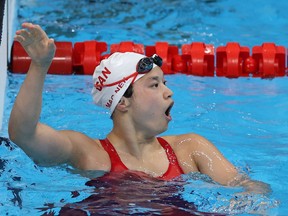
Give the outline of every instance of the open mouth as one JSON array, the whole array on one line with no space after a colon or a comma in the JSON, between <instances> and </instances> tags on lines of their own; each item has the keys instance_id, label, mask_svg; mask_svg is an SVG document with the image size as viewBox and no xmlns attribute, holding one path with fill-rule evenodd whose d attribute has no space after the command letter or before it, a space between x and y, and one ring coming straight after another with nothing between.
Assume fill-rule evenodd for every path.
<instances>
[{"instance_id":1,"label":"open mouth","mask_svg":"<svg viewBox=\"0 0 288 216\"><path fill-rule=\"evenodd\" d=\"M172 108L174 103L171 103L170 105L165 112L166 117L167 116L170 116L170 112Z\"/></svg>"}]
</instances>

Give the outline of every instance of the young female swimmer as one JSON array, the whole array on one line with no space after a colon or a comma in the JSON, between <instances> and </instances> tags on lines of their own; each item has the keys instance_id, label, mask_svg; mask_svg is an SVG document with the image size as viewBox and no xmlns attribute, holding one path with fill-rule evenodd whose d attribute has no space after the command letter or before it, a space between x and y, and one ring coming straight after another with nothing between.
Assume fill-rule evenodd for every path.
<instances>
[{"instance_id":1,"label":"young female swimmer","mask_svg":"<svg viewBox=\"0 0 288 216\"><path fill-rule=\"evenodd\" d=\"M69 164L81 170L90 170L117 171L130 170L143 172L156 178L167 180L174 178L182 174L192 172L200 172L209 176L215 181L223 185L236 186L244 186L249 192L264 193L269 192L269 186L263 183L242 176L237 170L217 149L213 144L203 137L193 133L161 137L156 136L166 130L171 119L170 111L173 105L172 92L165 84L165 79L161 67L162 61L159 56L147 57L143 55L131 52L123 53L115 53L101 61L100 65L96 67L93 77L94 85L92 91L93 98L96 104L109 109L113 123L113 127L105 140L93 139L81 133L69 130L57 131L39 121L42 103L42 94L45 77L52 61L56 48L53 39L49 38L40 26L29 23L23 23L23 29L16 31L15 41L20 42L32 60L29 70L12 109L9 125L9 135L11 140L25 151L37 164L47 166L63 164Z\"/></svg>"}]
</instances>

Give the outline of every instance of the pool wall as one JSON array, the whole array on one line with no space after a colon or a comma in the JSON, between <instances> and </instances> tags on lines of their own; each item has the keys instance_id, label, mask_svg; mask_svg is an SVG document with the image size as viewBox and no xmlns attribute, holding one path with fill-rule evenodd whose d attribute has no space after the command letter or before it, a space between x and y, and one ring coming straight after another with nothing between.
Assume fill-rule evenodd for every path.
<instances>
[{"instance_id":1,"label":"pool wall","mask_svg":"<svg viewBox=\"0 0 288 216\"><path fill-rule=\"evenodd\" d=\"M3 18L2 35L2 41L0 47L1 58L0 65L0 132L2 129L3 118L4 106L5 98L5 94L7 75L7 67L9 60L11 47L13 40L13 36L15 32L15 25L14 25L16 10L16 1L14 0L6 0L5 2L5 6Z\"/></svg>"}]
</instances>

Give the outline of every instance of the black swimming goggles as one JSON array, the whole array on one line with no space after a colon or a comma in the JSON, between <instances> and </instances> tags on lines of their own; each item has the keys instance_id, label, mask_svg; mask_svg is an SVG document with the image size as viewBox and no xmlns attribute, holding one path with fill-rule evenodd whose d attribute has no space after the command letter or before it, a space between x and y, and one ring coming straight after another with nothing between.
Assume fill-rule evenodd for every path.
<instances>
[{"instance_id":1,"label":"black swimming goggles","mask_svg":"<svg viewBox=\"0 0 288 216\"><path fill-rule=\"evenodd\" d=\"M153 63L160 67L162 66L162 58L156 54L155 54L151 57L145 57L139 60L139 61L136 67L136 72L140 73L138 74L143 74L147 73L151 71L153 67Z\"/></svg>"},{"instance_id":2,"label":"black swimming goggles","mask_svg":"<svg viewBox=\"0 0 288 216\"><path fill-rule=\"evenodd\" d=\"M149 72L153 69L153 63L160 67L161 67L163 62L161 57L156 54L155 54L151 57L145 57L139 60L139 61L136 66L136 72L135 72L128 76L115 82L106 84L94 84L95 87L110 87L116 85L117 85L130 79L131 78L133 78L131 84L133 84L138 74L145 74Z\"/></svg>"}]
</instances>

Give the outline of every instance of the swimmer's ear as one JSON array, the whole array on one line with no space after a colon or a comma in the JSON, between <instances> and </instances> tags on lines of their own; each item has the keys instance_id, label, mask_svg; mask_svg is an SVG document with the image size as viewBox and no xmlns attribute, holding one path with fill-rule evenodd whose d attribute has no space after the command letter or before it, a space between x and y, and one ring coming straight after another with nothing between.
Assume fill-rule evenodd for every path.
<instances>
[{"instance_id":1,"label":"swimmer's ear","mask_svg":"<svg viewBox=\"0 0 288 216\"><path fill-rule=\"evenodd\" d=\"M116 107L117 110L124 112L126 112L128 107L129 107L130 103L131 102L127 99L129 98L122 97L118 103Z\"/></svg>"}]
</instances>

